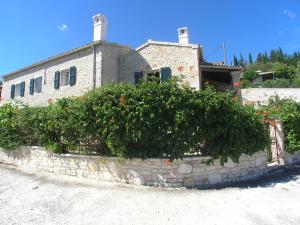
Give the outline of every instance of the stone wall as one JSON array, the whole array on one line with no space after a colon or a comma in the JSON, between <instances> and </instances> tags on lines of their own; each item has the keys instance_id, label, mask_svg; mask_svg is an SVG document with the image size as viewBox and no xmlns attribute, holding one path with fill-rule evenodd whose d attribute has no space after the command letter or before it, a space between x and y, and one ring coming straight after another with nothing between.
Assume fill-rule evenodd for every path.
<instances>
[{"instance_id":1,"label":"stone wall","mask_svg":"<svg viewBox=\"0 0 300 225\"><path fill-rule=\"evenodd\" d=\"M105 157L72 155L69 154L61 155L53 153L41 147L21 147L17 149L9 151L5 150L0 151L0 161L26 167L30 167L53 173L100 180L114 181L126 183L151 186L172 187L195 186L206 186L252 179L256 178L264 174L268 170L267 161L267 156L265 152L259 152L252 156L241 156L239 164L235 164L231 161L227 162L224 166L220 165L219 161L215 161L214 165L207 166L206 163L209 158L205 157L201 157L185 158L182 160L171 162L169 160L157 159L142 160L138 159L127 160L123 159Z\"/></svg>"},{"instance_id":2,"label":"stone wall","mask_svg":"<svg viewBox=\"0 0 300 225\"><path fill-rule=\"evenodd\" d=\"M183 45L171 43L148 41L147 43L136 50L131 51L130 53L121 57L120 62L120 82L134 83L134 72L138 72L143 71L145 80L148 72L153 71L158 71L163 67L167 67L171 68L172 76L177 76L184 75L184 81L188 83L192 87L199 89L200 87L200 79L199 60L201 52L200 46L196 45Z\"/></svg>"},{"instance_id":3,"label":"stone wall","mask_svg":"<svg viewBox=\"0 0 300 225\"><path fill-rule=\"evenodd\" d=\"M248 88L246 89L242 89L241 92L244 103L262 104L263 105L268 104L268 102L269 98L278 95L281 99L285 98L289 98L294 100L298 102L300 102L300 88Z\"/></svg>"},{"instance_id":4,"label":"stone wall","mask_svg":"<svg viewBox=\"0 0 300 225\"><path fill-rule=\"evenodd\" d=\"M299 163L300 161L300 150L298 151L293 154L292 154L285 152L283 156L284 164L289 165L296 164L294 163Z\"/></svg>"}]
</instances>

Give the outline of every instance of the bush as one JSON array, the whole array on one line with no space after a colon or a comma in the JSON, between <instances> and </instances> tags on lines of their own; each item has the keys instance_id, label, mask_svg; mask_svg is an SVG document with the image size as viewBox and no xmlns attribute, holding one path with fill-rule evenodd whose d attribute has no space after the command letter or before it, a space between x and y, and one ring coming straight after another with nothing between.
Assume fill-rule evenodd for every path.
<instances>
[{"instance_id":1,"label":"bush","mask_svg":"<svg viewBox=\"0 0 300 225\"><path fill-rule=\"evenodd\" d=\"M253 83L254 80L258 77L258 73L254 71L248 70L250 71L245 71L243 75L243 80L249 81Z\"/></svg>"},{"instance_id":2,"label":"bush","mask_svg":"<svg viewBox=\"0 0 300 225\"><path fill-rule=\"evenodd\" d=\"M211 156L212 160L219 159L223 162L230 158L237 162L241 154L252 154L265 148L269 144L268 132L263 122L262 116L256 114L253 107L241 105L239 99L228 93L218 93L210 88L203 91L199 91L180 85L175 81L159 83L155 82L142 83L137 86L126 84L117 84L109 85L88 93L84 96L76 98L65 98L45 107L25 107L21 109L11 106L1 107L1 112L9 119L9 123L1 122L7 131L6 142L0 142L0 147L8 148L12 146L16 146L20 143L29 144L38 144L49 148L56 152L62 152L78 149L78 146L89 147L96 144L98 150L103 149L102 154L131 158L136 157L145 159L152 157L166 157L172 160L183 157L187 154L196 153L206 156Z\"/></svg>"},{"instance_id":3,"label":"bush","mask_svg":"<svg viewBox=\"0 0 300 225\"><path fill-rule=\"evenodd\" d=\"M300 104L292 100L288 99L280 100L279 97L274 97L276 98L271 99L268 106L265 107L265 111L266 110L270 113L270 117L273 119L279 119L283 121L284 132L285 136L285 150L290 153L300 150Z\"/></svg>"},{"instance_id":4,"label":"bush","mask_svg":"<svg viewBox=\"0 0 300 225\"><path fill-rule=\"evenodd\" d=\"M294 67L283 64L277 64L275 67L275 74L276 78L288 79L292 80L295 76L296 72Z\"/></svg>"},{"instance_id":5,"label":"bush","mask_svg":"<svg viewBox=\"0 0 300 225\"><path fill-rule=\"evenodd\" d=\"M18 108L13 106L9 104L5 105L0 107L0 146L1 148L12 149L24 143L24 139L22 135L20 135L16 121L16 117L18 110Z\"/></svg>"},{"instance_id":6,"label":"bush","mask_svg":"<svg viewBox=\"0 0 300 225\"><path fill-rule=\"evenodd\" d=\"M277 79L275 80L267 80L259 84L260 87L265 88L289 88L290 86L290 80L284 79Z\"/></svg>"}]
</instances>

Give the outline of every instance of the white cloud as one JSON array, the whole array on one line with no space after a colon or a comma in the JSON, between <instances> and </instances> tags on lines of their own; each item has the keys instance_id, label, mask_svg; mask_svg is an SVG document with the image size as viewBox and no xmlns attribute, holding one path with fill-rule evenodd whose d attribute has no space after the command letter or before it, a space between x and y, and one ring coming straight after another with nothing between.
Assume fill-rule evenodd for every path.
<instances>
[{"instance_id":1,"label":"white cloud","mask_svg":"<svg viewBox=\"0 0 300 225\"><path fill-rule=\"evenodd\" d=\"M64 31L69 27L65 24L62 24L57 26L60 31Z\"/></svg>"},{"instance_id":2,"label":"white cloud","mask_svg":"<svg viewBox=\"0 0 300 225\"><path fill-rule=\"evenodd\" d=\"M295 19L296 17L296 13L293 12L288 10L284 10L283 13L289 17L291 19Z\"/></svg>"}]
</instances>

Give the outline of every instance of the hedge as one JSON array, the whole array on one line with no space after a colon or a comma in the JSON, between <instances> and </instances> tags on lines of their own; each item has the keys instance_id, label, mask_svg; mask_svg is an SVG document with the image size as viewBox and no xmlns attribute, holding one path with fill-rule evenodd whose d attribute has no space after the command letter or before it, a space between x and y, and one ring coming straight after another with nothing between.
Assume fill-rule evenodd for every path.
<instances>
[{"instance_id":1,"label":"hedge","mask_svg":"<svg viewBox=\"0 0 300 225\"><path fill-rule=\"evenodd\" d=\"M92 147L103 155L116 156L128 158L138 157L144 159L152 157L167 158L171 160L181 158L189 154L200 154L204 156L209 156L214 160L219 158L223 163L229 158L236 162L242 153L250 155L262 150L269 145L268 129L263 122L263 116L256 113L252 106L242 106L238 98L228 93L218 93L210 88L200 91L179 84L175 80L161 83L153 82L143 83L136 86L125 84L115 84L106 86L90 92L81 97L60 99L55 103L42 107L32 107L7 105L0 107L0 123L1 127L0 140L0 148L13 148L20 145L41 145L60 153L80 148L86 150Z\"/></svg>"}]
</instances>

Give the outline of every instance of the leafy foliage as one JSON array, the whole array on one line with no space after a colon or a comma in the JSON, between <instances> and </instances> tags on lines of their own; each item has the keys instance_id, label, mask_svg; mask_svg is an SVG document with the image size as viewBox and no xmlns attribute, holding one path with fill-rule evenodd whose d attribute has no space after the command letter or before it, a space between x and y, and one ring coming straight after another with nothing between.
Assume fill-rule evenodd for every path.
<instances>
[{"instance_id":1,"label":"leafy foliage","mask_svg":"<svg viewBox=\"0 0 300 225\"><path fill-rule=\"evenodd\" d=\"M5 105L1 107L0 108L0 147L10 149L14 148L22 144L23 142L23 138L21 134L19 133L15 118L17 114L18 110L18 108L11 105Z\"/></svg>"},{"instance_id":2,"label":"leafy foliage","mask_svg":"<svg viewBox=\"0 0 300 225\"><path fill-rule=\"evenodd\" d=\"M251 70L244 72L243 76L243 80L247 80L252 82L258 77L258 73L254 71L249 71Z\"/></svg>"},{"instance_id":3,"label":"leafy foliage","mask_svg":"<svg viewBox=\"0 0 300 225\"><path fill-rule=\"evenodd\" d=\"M111 155L129 158L136 157L145 159L151 157L167 157L172 160L183 157L187 154L196 153L207 156L211 156L212 160L219 159L224 163L229 157L236 162L241 154L252 154L265 148L269 143L268 133L261 116L256 114L253 107L241 105L239 99L228 93L218 93L209 87L201 92L180 84L176 81L169 81L164 83L152 82L142 83L137 86L126 84L117 84L109 85L88 93L84 96L76 98L65 98L44 107L23 107L19 109L10 105L6 105L0 108L0 120L1 128L6 131L0 137L5 137L6 142L0 142L0 147L8 148L23 144L31 145L36 144L45 146L56 152L63 152L76 149L80 146L86 146L97 145L103 155Z\"/></svg>"},{"instance_id":4,"label":"leafy foliage","mask_svg":"<svg viewBox=\"0 0 300 225\"><path fill-rule=\"evenodd\" d=\"M266 110L270 113L270 117L274 119L279 119L283 121L284 130L285 138L285 147L286 151L292 153L296 151L300 150L300 104L292 100L288 99L280 100L278 96L272 99L271 99L268 106L264 107L264 110Z\"/></svg>"}]
</instances>

